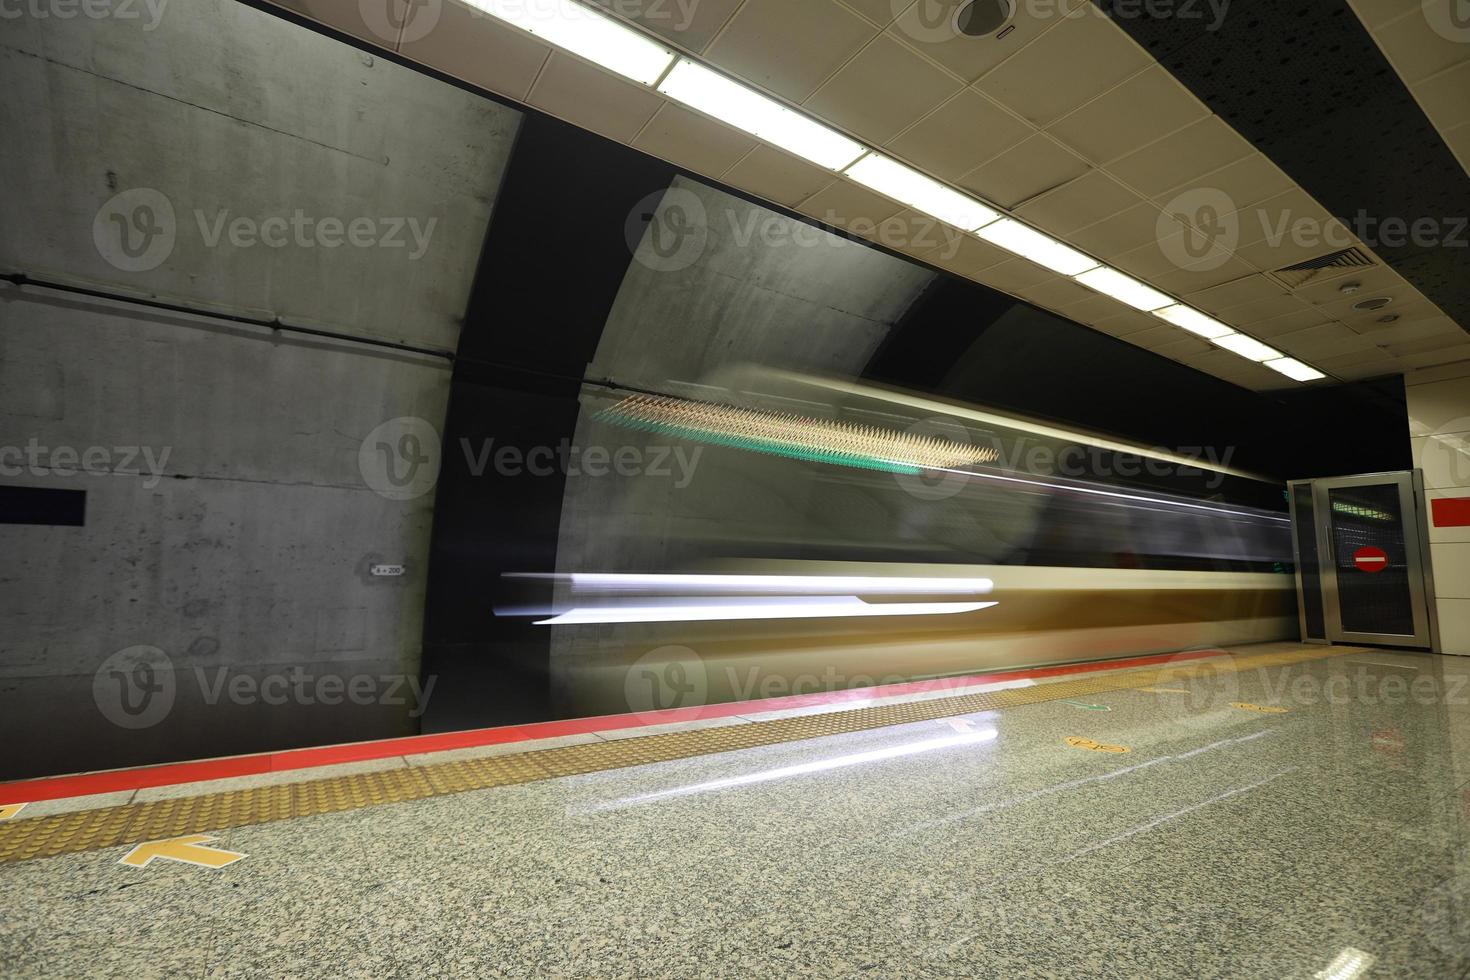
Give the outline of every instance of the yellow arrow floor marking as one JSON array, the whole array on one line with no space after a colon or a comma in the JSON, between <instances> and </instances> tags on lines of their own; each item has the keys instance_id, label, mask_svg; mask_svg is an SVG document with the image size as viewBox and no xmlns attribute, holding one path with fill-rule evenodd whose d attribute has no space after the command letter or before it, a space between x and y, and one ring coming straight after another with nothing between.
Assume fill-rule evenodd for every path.
<instances>
[{"instance_id":1,"label":"yellow arrow floor marking","mask_svg":"<svg viewBox=\"0 0 1470 980\"><path fill-rule=\"evenodd\" d=\"M208 835L196 834L176 838L147 842L136 846L118 863L139 868L147 867L156 857L215 869L222 868L244 858L245 854L202 846L217 839Z\"/></svg>"},{"instance_id":2,"label":"yellow arrow floor marking","mask_svg":"<svg viewBox=\"0 0 1470 980\"><path fill-rule=\"evenodd\" d=\"M10 820L18 816L23 809L28 805L26 802L0 806L0 821Z\"/></svg>"},{"instance_id":3,"label":"yellow arrow floor marking","mask_svg":"<svg viewBox=\"0 0 1470 980\"><path fill-rule=\"evenodd\" d=\"M1127 753L1132 750L1123 746L1098 742L1088 738L1073 736L1064 740L1069 746L1093 751L1113 753Z\"/></svg>"},{"instance_id":4,"label":"yellow arrow floor marking","mask_svg":"<svg viewBox=\"0 0 1470 980\"><path fill-rule=\"evenodd\" d=\"M1232 702L1230 706L1240 709L1264 713L1276 714L1289 712L1288 708L1276 706L1262 706L1245 702Z\"/></svg>"}]
</instances>

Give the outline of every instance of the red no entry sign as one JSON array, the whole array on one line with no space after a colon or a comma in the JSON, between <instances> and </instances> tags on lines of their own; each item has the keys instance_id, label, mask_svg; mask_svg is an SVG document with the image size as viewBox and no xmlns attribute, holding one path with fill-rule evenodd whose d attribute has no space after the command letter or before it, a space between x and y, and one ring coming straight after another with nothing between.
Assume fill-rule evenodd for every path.
<instances>
[{"instance_id":1,"label":"red no entry sign","mask_svg":"<svg viewBox=\"0 0 1470 980\"><path fill-rule=\"evenodd\" d=\"M1374 573L1383 571L1388 565L1388 554L1380 548L1370 546L1358 549L1353 556L1357 568L1365 572Z\"/></svg>"}]
</instances>

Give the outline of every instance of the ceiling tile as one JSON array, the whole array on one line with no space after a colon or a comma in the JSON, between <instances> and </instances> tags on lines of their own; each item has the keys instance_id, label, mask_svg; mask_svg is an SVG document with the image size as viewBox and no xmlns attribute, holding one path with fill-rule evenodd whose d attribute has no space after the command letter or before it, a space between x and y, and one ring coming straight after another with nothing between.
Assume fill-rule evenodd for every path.
<instances>
[{"instance_id":1,"label":"ceiling tile","mask_svg":"<svg viewBox=\"0 0 1470 980\"><path fill-rule=\"evenodd\" d=\"M1119 269L1132 275L1150 281L1155 277L1181 268L1174 253L1164 253L1158 241L1149 241L1140 246L1107 257L1110 263Z\"/></svg>"},{"instance_id":2,"label":"ceiling tile","mask_svg":"<svg viewBox=\"0 0 1470 980\"><path fill-rule=\"evenodd\" d=\"M838 0L842 3L881 27L887 25L893 21L898 11L908 6L913 0Z\"/></svg>"},{"instance_id":3,"label":"ceiling tile","mask_svg":"<svg viewBox=\"0 0 1470 980\"><path fill-rule=\"evenodd\" d=\"M1350 5L1364 25L1371 29L1382 26L1386 22L1411 12L1419 13L1423 0L1349 0Z\"/></svg>"},{"instance_id":4,"label":"ceiling tile","mask_svg":"<svg viewBox=\"0 0 1470 980\"><path fill-rule=\"evenodd\" d=\"M1440 33L1431 24L1457 25L1463 22L1463 0L1424 0L1423 16L1398 18L1374 31L1375 39L1406 84L1411 85L1427 77L1470 58L1470 45Z\"/></svg>"},{"instance_id":5,"label":"ceiling tile","mask_svg":"<svg viewBox=\"0 0 1470 980\"><path fill-rule=\"evenodd\" d=\"M879 37L827 82L805 103L805 107L817 115L873 143L885 143L959 90L960 82L888 37Z\"/></svg>"},{"instance_id":6,"label":"ceiling tile","mask_svg":"<svg viewBox=\"0 0 1470 980\"><path fill-rule=\"evenodd\" d=\"M1014 146L1033 132L1031 128L1015 118L978 93L966 88L914 126L890 142L889 147L898 155L941 178L952 180L971 170L981 163Z\"/></svg>"},{"instance_id":7,"label":"ceiling tile","mask_svg":"<svg viewBox=\"0 0 1470 980\"><path fill-rule=\"evenodd\" d=\"M1253 301L1287 296L1286 292L1277 284L1258 274L1252 274L1236 280L1207 289L1186 294L1186 299L1204 311L1215 313Z\"/></svg>"},{"instance_id":8,"label":"ceiling tile","mask_svg":"<svg viewBox=\"0 0 1470 980\"><path fill-rule=\"evenodd\" d=\"M1291 295L1284 295L1256 300L1232 307L1220 313L1220 318L1226 322L1236 325L1245 325L1257 320L1264 320L1296 313L1300 313L1310 308Z\"/></svg>"},{"instance_id":9,"label":"ceiling tile","mask_svg":"<svg viewBox=\"0 0 1470 980\"><path fill-rule=\"evenodd\" d=\"M1122 157L1109 165L1108 171L1146 196L1157 196L1187 184L1191 186L1203 176L1252 155L1254 151L1250 144L1217 116L1209 116L1157 142Z\"/></svg>"},{"instance_id":10,"label":"ceiling tile","mask_svg":"<svg viewBox=\"0 0 1470 980\"><path fill-rule=\"evenodd\" d=\"M1013 258L1009 261L981 271L978 277L985 284L1014 295L1023 289L1029 288L1058 277L1052 272L1023 259Z\"/></svg>"},{"instance_id":11,"label":"ceiling tile","mask_svg":"<svg viewBox=\"0 0 1470 980\"><path fill-rule=\"evenodd\" d=\"M1428 352L1463 346L1470 342L1470 338L1462 330L1446 334L1439 334L1415 340L1396 341L1391 338L1386 342L1376 344L1396 356ZM1360 341L1365 339L1359 336Z\"/></svg>"},{"instance_id":12,"label":"ceiling tile","mask_svg":"<svg viewBox=\"0 0 1470 980\"><path fill-rule=\"evenodd\" d=\"M1222 264L1207 263L1203 266L1188 268L1174 268L1150 277L1149 281L1157 288L1177 296L1182 296L1234 281L1242 277L1252 275L1254 270L1243 262L1232 257L1227 257Z\"/></svg>"},{"instance_id":13,"label":"ceiling tile","mask_svg":"<svg viewBox=\"0 0 1470 980\"><path fill-rule=\"evenodd\" d=\"M1414 95L1436 127L1442 131L1470 122L1470 60L1418 83L1413 88Z\"/></svg>"},{"instance_id":14,"label":"ceiling tile","mask_svg":"<svg viewBox=\"0 0 1470 980\"><path fill-rule=\"evenodd\" d=\"M839 179L801 203L797 209L827 225L848 229L873 226L903 210L901 206L848 180Z\"/></svg>"},{"instance_id":15,"label":"ceiling tile","mask_svg":"<svg viewBox=\"0 0 1470 980\"><path fill-rule=\"evenodd\" d=\"M1175 331L1179 335L1177 340L1150 348L1156 353L1175 359L1180 359L1209 352L1215 349L1212 345L1202 339L1185 334L1181 331Z\"/></svg>"},{"instance_id":16,"label":"ceiling tile","mask_svg":"<svg viewBox=\"0 0 1470 980\"><path fill-rule=\"evenodd\" d=\"M790 208L834 181L832 172L801 159L763 144L759 144L750 153L722 176L725 182Z\"/></svg>"},{"instance_id":17,"label":"ceiling tile","mask_svg":"<svg viewBox=\"0 0 1470 980\"><path fill-rule=\"evenodd\" d=\"M587 0L592 4L608 10L695 53L702 53L739 6L743 0L700 0L696 2L669 0Z\"/></svg>"},{"instance_id":18,"label":"ceiling tile","mask_svg":"<svg viewBox=\"0 0 1470 980\"><path fill-rule=\"evenodd\" d=\"M1095 224L1067 234L1068 242L1102 259L1109 259L1113 256L1131 250L1156 239L1159 213L1157 206L1151 203L1145 202Z\"/></svg>"},{"instance_id":19,"label":"ceiling tile","mask_svg":"<svg viewBox=\"0 0 1470 980\"><path fill-rule=\"evenodd\" d=\"M1372 288L1366 288L1350 295L1339 296L1313 305L1328 316L1348 322L1376 323L1383 316L1397 315L1400 319L1399 327L1413 320L1438 314L1438 310L1426 301L1407 283L1400 280ZM1393 301L1382 309L1364 311L1354 310L1356 305L1375 298L1388 298Z\"/></svg>"},{"instance_id":20,"label":"ceiling tile","mask_svg":"<svg viewBox=\"0 0 1470 980\"><path fill-rule=\"evenodd\" d=\"M1438 315L1416 319L1412 321L1390 324L1380 324L1375 321L1361 322L1345 321L1346 326L1379 345L1397 342L1407 342L1453 332L1460 329L1449 317Z\"/></svg>"},{"instance_id":21,"label":"ceiling tile","mask_svg":"<svg viewBox=\"0 0 1470 980\"><path fill-rule=\"evenodd\" d=\"M832 0L803 0L798 4L787 0L748 0L706 52L711 62L773 92L801 103L830 75L879 32L875 26Z\"/></svg>"},{"instance_id":22,"label":"ceiling tile","mask_svg":"<svg viewBox=\"0 0 1470 980\"><path fill-rule=\"evenodd\" d=\"M878 223L873 231L863 236L890 249L918 257L932 253L954 257L964 242L973 238L964 232L924 214L906 209Z\"/></svg>"},{"instance_id":23,"label":"ceiling tile","mask_svg":"<svg viewBox=\"0 0 1470 980\"><path fill-rule=\"evenodd\" d=\"M1308 309L1268 318L1259 318L1248 320L1230 320L1232 325L1253 336L1263 339L1268 339L1324 324L1326 318L1317 311Z\"/></svg>"},{"instance_id":24,"label":"ceiling tile","mask_svg":"<svg viewBox=\"0 0 1470 980\"><path fill-rule=\"evenodd\" d=\"M957 183L1002 207L1011 208L1032 197L1061 185L1086 173L1089 168L1087 164L1043 134L1037 134L959 178Z\"/></svg>"},{"instance_id":25,"label":"ceiling tile","mask_svg":"<svg viewBox=\"0 0 1470 980\"><path fill-rule=\"evenodd\" d=\"M1153 60L1121 29L1104 16L1068 17L982 77L975 87L1042 128L1151 64Z\"/></svg>"},{"instance_id":26,"label":"ceiling tile","mask_svg":"<svg viewBox=\"0 0 1470 980\"><path fill-rule=\"evenodd\" d=\"M1201 190L1217 191L1224 195L1232 210L1250 207L1292 189L1295 185L1291 178L1260 152L1254 154L1218 170L1201 176L1190 182L1187 187L1176 187L1155 197L1172 202L1166 209L1171 211L1186 205L1193 205L1192 210L1204 204L1210 198L1190 192ZM1181 200L1187 194L1189 198Z\"/></svg>"},{"instance_id":27,"label":"ceiling tile","mask_svg":"<svg viewBox=\"0 0 1470 980\"><path fill-rule=\"evenodd\" d=\"M965 234L956 242L949 242L921 256L924 261L964 277L973 278L977 273L1013 259L1011 254L988 243Z\"/></svg>"},{"instance_id":28,"label":"ceiling tile","mask_svg":"<svg viewBox=\"0 0 1470 980\"><path fill-rule=\"evenodd\" d=\"M1129 342L1141 347L1152 350L1162 345L1172 343L1188 335L1178 327L1156 320L1156 325L1144 330L1128 335Z\"/></svg>"},{"instance_id":29,"label":"ceiling tile","mask_svg":"<svg viewBox=\"0 0 1470 980\"><path fill-rule=\"evenodd\" d=\"M1292 355L1310 362L1317 358L1333 356L1360 351L1371 351L1375 349L1372 343L1340 324L1328 323L1271 337L1271 344Z\"/></svg>"},{"instance_id":30,"label":"ceiling tile","mask_svg":"<svg viewBox=\"0 0 1470 980\"><path fill-rule=\"evenodd\" d=\"M1020 297L1032 303L1056 311L1096 298L1098 294L1070 279L1056 278L1037 285L1024 288L1019 291Z\"/></svg>"},{"instance_id":31,"label":"ceiling tile","mask_svg":"<svg viewBox=\"0 0 1470 980\"><path fill-rule=\"evenodd\" d=\"M895 0L905 4L906 9L888 29L889 34L933 60L967 82L972 82L1059 24L1073 8L1091 10L1089 0L1051 0L1045 3L1020 2L1010 24L1015 28L1003 37L974 38L957 32L954 15L965 0L925 0L909 5L903 0Z\"/></svg>"},{"instance_id":32,"label":"ceiling tile","mask_svg":"<svg viewBox=\"0 0 1470 980\"><path fill-rule=\"evenodd\" d=\"M638 149L699 173L718 178L757 144L752 138L741 132L673 104L665 104L632 144Z\"/></svg>"},{"instance_id":33,"label":"ceiling tile","mask_svg":"<svg viewBox=\"0 0 1470 980\"><path fill-rule=\"evenodd\" d=\"M630 142L665 102L662 98L645 87L631 83L557 51L551 57L534 86L528 100L531 104L573 124L622 142Z\"/></svg>"},{"instance_id":34,"label":"ceiling tile","mask_svg":"<svg viewBox=\"0 0 1470 980\"><path fill-rule=\"evenodd\" d=\"M1237 212L1239 243L1245 245L1263 241L1302 241L1321 246L1323 253L1346 246L1343 242L1327 243L1323 241L1325 227L1333 216L1305 191L1296 186L1289 190L1259 203L1242 208Z\"/></svg>"},{"instance_id":35,"label":"ceiling tile","mask_svg":"<svg viewBox=\"0 0 1470 980\"><path fill-rule=\"evenodd\" d=\"M1394 358L1386 357L1380 360L1357 362L1350 365L1328 366L1318 366L1323 370L1341 379L1350 381L1367 379L1402 373L1407 366Z\"/></svg>"},{"instance_id":36,"label":"ceiling tile","mask_svg":"<svg viewBox=\"0 0 1470 980\"><path fill-rule=\"evenodd\" d=\"M444 0L437 23L426 35L402 45L402 55L467 82L522 101L551 52L550 48L521 31L507 27L455 0Z\"/></svg>"},{"instance_id":37,"label":"ceiling tile","mask_svg":"<svg viewBox=\"0 0 1470 980\"><path fill-rule=\"evenodd\" d=\"M1089 295L1079 301L1067 304L1063 309L1064 314L1071 319L1087 324L1092 324L1098 321L1108 320L1117 316L1123 311L1130 309L1110 297L1089 291Z\"/></svg>"},{"instance_id":38,"label":"ceiling tile","mask_svg":"<svg viewBox=\"0 0 1470 980\"><path fill-rule=\"evenodd\" d=\"M1393 356L1375 348L1371 351L1356 351L1345 354L1319 358L1316 364L1320 369L1339 375L1346 369L1370 364L1379 373L1388 373L1398 366Z\"/></svg>"},{"instance_id":39,"label":"ceiling tile","mask_svg":"<svg viewBox=\"0 0 1470 980\"><path fill-rule=\"evenodd\" d=\"M1293 291L1300 298L1317 305L1327 305L1340 302L1348 296L1353 297L1352 302L1357 302L1378 294L1380 290L1397 288L1406 285L1398 274L1385 265L1347 270L1345 274L1322 280L1312 281ZM1353 283L1359 284L1358 290L1351 294L1345 294L1341 291L1344 286Z\"/></svg>"},{"instance_id":40,"label":"ceiling tile","mask_svg":"<svg viewBox=\"0 0 1470 980\"><path fill-rule=\"evenodd\" d=\"M1077 229L1090 225L1142 203L1138 196L1101 171L1093 170L1061 186L1029 200L1017 210L1020 215L1052 234L1064 236Z\"/></svg>"},{"instance_id":41,"label":"ceiling tile","mask_svg":"<svg viewBox=\"0 0 1470 980\"><path fill-rule=\"evenodd\" d=\"M1207 116L1208 111L1200 101L1159 65L1135 76L1052 125L1048 131L1096 163L1107 163Z\"/></svg>"},{"instance_id":42,"label":"ceiling tile","mask_svg":"<svg viewBox=\"0 0 1470 980\"><path fill-rule=\"evenodd\" d=\"M1404 355L1397 358L1400 363L1407 367L1417 369L1450 363L1470 360L1470 343L1428 352Z\"/></svg>"},{"instance_id":43,"label":"ceiling tile","mask_svg":"<svg viewBox=\"0 0 1470 980\"><path fill-rule=\"evenodd\" d=\"M1122 312L1093 321L1091 325L1100 331L1116 337L1124 337L1147 330L1155 329L1161 324L1158 319L1143 313L1124 308Z\"/></svg>"},{"instance_id":44,"label":"ceiling tile","mask_svg":"<svg viewBox=\"0 0 1470 980\"><path fill-rule=\"evenodd\" d=\"M1345 225L1335 219L1323 223L1305 222L1303 231L1289 230L1283 235L1277 230L1270 231L1268 239L1237 247L1234 251L1238 257L1264 271L1273 271L1354 246L1358 240Z\"/></svg>"}]
</instances>

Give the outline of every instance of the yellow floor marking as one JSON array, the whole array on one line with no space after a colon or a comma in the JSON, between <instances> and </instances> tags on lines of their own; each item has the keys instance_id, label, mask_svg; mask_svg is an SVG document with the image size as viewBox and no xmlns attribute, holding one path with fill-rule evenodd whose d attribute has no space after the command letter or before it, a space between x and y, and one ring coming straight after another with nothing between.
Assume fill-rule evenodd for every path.
<instances>
[{"instance_id":1,"label":"yellow floor marking","mask_svg":"<svg viewBox=\"0 0 1470 980\"><path fill-rule=\"evenodd\" d=\"M1230 706L1240 709L1263 713L1276 714L1289 712L1288 708L1276 706L1262 706L1245 702L1232 702Z\"/></svg>"},{"instance_id":2,"label":"yellow floor marking","mask_svg":"<svg viewBox=\"0 0 1470 980\"><path fill-rule=\"evenodd\" d=\"M1132 750L1123 746L1098 742L1088 738L1073 736L1065 740L1068 745L1077 748L1100 752L1117 753L1127 753Z\"/></svg>"},{"instance_id":3,"label":"yellow floor marking","mask_svg":"<svg viewBox=\"0 0 1470 980\"><path fill-rule=\"evenodd\" d=\"M245 858L245 854L202 846L217 839L204 833L144 843L132 849L119 863L138 868L147 867L156 857L214 869L219 869Z\"/></svg>"},{"instance_id":4,"label":"yellow floor marking","mask_svg":"<svg viewBox=\"0 0 1470 980\"><path fill-rule=\"evenodd\" d=\"M23 809L29 804L25 803L18 803L0 806L0 821L10 820L18 816Z\"/></svg>"}]
</instances>

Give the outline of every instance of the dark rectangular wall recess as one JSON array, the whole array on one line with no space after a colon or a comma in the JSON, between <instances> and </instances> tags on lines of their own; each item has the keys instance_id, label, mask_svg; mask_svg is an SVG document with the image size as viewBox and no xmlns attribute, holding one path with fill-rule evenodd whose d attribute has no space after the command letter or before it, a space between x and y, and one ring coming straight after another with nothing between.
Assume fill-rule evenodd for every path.
<instances>
[{"instance_id":1,"label":"dark rectangular wall recess","mask_svg":"<svg viewBox=\"0 0 1470 980\"><path fill-rule=\"evenodd\" d=\"M4 486L0 486L0 524L15 524L84 527L86 493L82 490Z\"/></svg>"}]
</instances>

